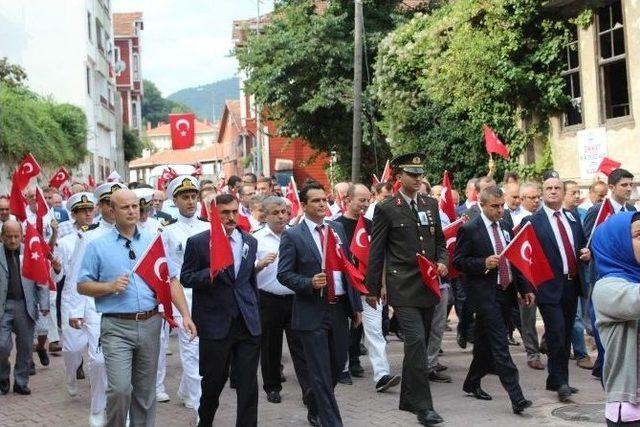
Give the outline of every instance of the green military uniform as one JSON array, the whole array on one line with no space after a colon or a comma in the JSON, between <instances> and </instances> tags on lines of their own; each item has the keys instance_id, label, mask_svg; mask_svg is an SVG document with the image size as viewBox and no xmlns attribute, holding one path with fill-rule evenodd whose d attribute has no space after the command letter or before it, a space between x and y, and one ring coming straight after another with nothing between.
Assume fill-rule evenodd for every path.
<instances>
[{"instance_id":1,"label":"green military uniform","mask_svg":"<svg viewBox=\"0 0 640 427\"><path fill-rule=\"evenodd\" d=\"M447 265L448 255L440 221L438 202L432 198L419 194L412 200L400 191L391 198L377 205L374 212L373 225L366 283L371 295L379 296L384 274L389 304L393 307L405 335L402 388L400 399L400 409L415 412L433 408L428 380L427 359L427 348L433 310L438 301L438 297L426 287L422 280L416 257L418 253L435 262ZM391 165L411 174L422 174L424 156L418 153L412 153L395 158Z\"/></svg>"}]
</instances>

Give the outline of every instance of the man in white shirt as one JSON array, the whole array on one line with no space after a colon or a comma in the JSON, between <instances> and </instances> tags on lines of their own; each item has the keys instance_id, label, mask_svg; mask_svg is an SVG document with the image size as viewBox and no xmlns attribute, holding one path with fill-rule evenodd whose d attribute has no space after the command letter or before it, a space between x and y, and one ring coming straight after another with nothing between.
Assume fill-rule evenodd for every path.
<instances>
[{"instance_id":1,"label":"man in white shirt","mask_svg":"<svg viewBox=\"0 0 640 427\"><path fill-rule=\"evenodd\" d=\"M252 234L258 241L256 268L259 293L262 329L261 344L261 355L260 359L264 390L267 394L267 400L272 403L280 403L281 399L280 393L282 389L280 372L282 349L282 343L283 331L286 335L289 349L298 381L302 389L303 401L307 403L311 392L304 353L298 332L291 329L291 317L295 292L279 283L277 278L278 256L281 235L287 226L288 215L284 199L276 196L270 196L263 199L262 207L266 213L266 225Z\"/></svg>"}]
</instances>

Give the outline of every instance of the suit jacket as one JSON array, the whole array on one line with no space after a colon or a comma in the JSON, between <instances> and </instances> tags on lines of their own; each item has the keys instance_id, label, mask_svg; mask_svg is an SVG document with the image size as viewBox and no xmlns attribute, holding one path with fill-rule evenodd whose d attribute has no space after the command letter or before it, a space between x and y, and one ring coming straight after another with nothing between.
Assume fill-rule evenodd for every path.
<instances>
[{"instance_id":1,"label":"suit jacket","mask_svg":"<svg viewBox=\"0 0 640 427\"><path fill-rule=\"evenodd\" d=\"M243 243L248 246L247 256L242 259L236 278L233 265L219 273L212 282L210 276L210 257L209 253L210 231L206 230L191 237L187 241L184 256L184 261L181 271L180 280L183 286L193 289L192 317L198 329L199 336L205 339L222 339L227 337L234 316L238 314L242 316L251 335L256 336L261 334L261 328L257 282L254 269L257 247L257 240L247 233L241 232Z\"/></svg>"},{"instance_id":2,"label":"suit jacket","mask_svg":"<svg viewBox=\"0 0 640 427\"><path fill-rule=\"evenodd\" d=\"M37 319L39 310L49 310L49 289L47 285L43 284L39 284L29 279L21 277L22 285L27 312L33 321ZM7 260L5 254L4 245L0 243L0 318L4 313L9 283L9 269ZM19 252L24 253L22 245ZM22 260L20 263L20 270L22 270Z\"/></svg>"},{"instance_id":3,"label":"suit jacket","mask_svg":"<svg viewBox=\"0 0 640 427\"><path fill-rule=\"evenodd\" d=\"M293 330L311 331L320 327L324 316L324 312L330 308L326 296L321 298L320 291L313 288L312 277L322 271L322 257L317 247L307 224L304 220L295 226L284 231L280 241L277 279L282 284L295 292L292 314L292 326ZM362 312L362 303L359 293L349 285L347 277L343 273L342 280L350 306L351 313ZM350 258L349 246L342 225L333 220L325 222L337 233L344 251Z\"/></svg>"},{"instance_id":4,"label":"suit jacket","mask_svg":"<svg viewBox=\"0 0 640 427\"><path fill-rule=\"evenodd\" d=\"M386 263L386 272L385 277L389 304L397 306L422 307L430 307L437 304L437 298L423 283L416 257L418 253L432 261L448 265L448 254L441 226L438 203L435 199L419 195L417 206L419 212L425 212L429 224L423 225L418 221L403 196L399 194L394 197L377 204L374 213L372 234L366 283L371 295L380 295L384 269Z\"/></svg>"},{"instance_id":5,"label":"suit jacket","mask_svg":"<svg viewBox=\"0 0 640 427\"><path fill-rule=\"evenodd\" d=\"M565 287L562 260L559 246L558 245L552 227L545 210L542 208L533 214L523 219L522 223L523 227L528 221L532 224L536 235L548 260L554 274L554 278L541 284L537 291L536 302L541 304L550 303L559 303L561 299ZM578 263L578 274L575 279L577 287L576 291L578 294L586 296L585 289L586 283L584 277L584 269L579 265L584 262L579 260L580 254L579 250L586 246L586 241L582 226L577 215L562 209L562 210L569 223L573 237L576 259Z\"/></svg>"},{"instance_id":6,"label":"suit jacket","mask_svg":"<svg viewBox=\"0 0 640 427\"><path fill-rule=\"evenodd\" d=\"M475 218L460 228L457 237L453 263L454 267L465 274L468 294L467 299L473 311L491 310L495 308L495 298L497 289L498 269L492 269L486 274L485 258L495 254L491 239L481 216ZM507 294L512 298L511 302L515 304L516 292L525 293L533 292L533 288L523 280L516 268L511 267L512 282L506 290ZM502 220L499 227L508 233L510 239L504 239L508 242L513 236L512 229Z\"/></svg>"}]
</instances>

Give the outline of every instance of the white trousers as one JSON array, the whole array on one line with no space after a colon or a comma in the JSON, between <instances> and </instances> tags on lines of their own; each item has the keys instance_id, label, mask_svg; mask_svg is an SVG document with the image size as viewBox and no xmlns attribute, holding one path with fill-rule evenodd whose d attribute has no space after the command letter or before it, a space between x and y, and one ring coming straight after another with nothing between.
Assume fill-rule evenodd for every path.
<instances>
[{"instance_id":1,"label":"white trousers","mask_svg":"<svg viewBox=\"0 0 640 427\"><path fill-rule=\"evenodd\" d=\"M193 341L189 341L189 334L184 328L181 316L175 316L176 321L179 325L178 333L181 363L183 369L180 383L178 393L181 398L192 403L198 408L201 395L201 377L199 373L199 338L196 337Z\"/></svg>"},{"instance_id":2,"label":"white trousers","mask_svg":"<svg viewBox=\"0 0 640 427\"><path fill-rule=\"evenodd\" d=\"M88 374L91 391L91 413L95 414L104 411L106 407L106 396L107 378L103 355L99 346L101 314L97 313L93 304L86 304L84 323L81 329L72 328L69 324L68 314L62 309L62 342L66 376L69 381L75 378L76 372L82 361L82 356L85 348L88 348Z\"/></svg>"},{"instance_id":3,"label":"white trousers","mask_svg":"<svg viewBox=\"0 0 640 427\"><path fill-rule=\"evenodd\" d=\"M53 342L59 341L60 339L57 323L56 292L56 291L49 291L50 305L50 310L46 317L41 315L43 314L39 313L35 328L35 337L46 335L50 343Z\"/></svg>"},{"instance_id":4,"label":"white trousers","mask_svg":"<svg viewBox=\"0 0 640 427\"><path fill-rule=\"evenodd\" d=\"M163 319L163 324L161 328L160 335L160 348L158 358L158 366L156 384L156 394L167 392L165 390L164 382L166 375L167 359L166 354L169 342L169 335L170 331L169 324Z\"/></svg>"},{"instance_id":5,"label":"white trousers","mask_svg":"<svg viewBox=\"0 0 640 427\"><path fill-rule=\"evenodd\" d=\"M389 375L390 370L386 352L386 341L383 335L382 328L382 304L378 303L375 309L368 304L364 296L361 296L363 308L362 317L363 326L365 337L365 346L368 351L368 356L373 369L373 378L375 384L384 376Z\"/></svg>"}]
</instances>

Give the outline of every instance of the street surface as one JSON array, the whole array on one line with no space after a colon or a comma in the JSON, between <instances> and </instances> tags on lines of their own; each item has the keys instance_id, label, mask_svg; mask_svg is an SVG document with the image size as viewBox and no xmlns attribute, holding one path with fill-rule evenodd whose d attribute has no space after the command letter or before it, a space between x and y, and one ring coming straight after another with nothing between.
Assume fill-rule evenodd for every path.
<instances>
[{"instance_id":1,"label":"street surface","mask_svg":"<svg viewBox=\"0 0 640 427\"><path fill-rule=\"evenodd\" d=\"M430 383L436 409L445 420L444 426L487 426L496 427L521 425L526 426L594 426L603 423L603 393L599 384L588 371L579 368L570 360L571 385L579 388L580 392L573 397L574 404L562 404L557 401L556 394L545 390L546 371L535 371L527 367L523 346L509 347L520 372L520 381L525 395L534 405L521 416L513 415L508 399L496 376L489 376L482 383L482 388L494 397L492 401L480 401L465 395L461 389L471 358L471 344L463 351L456 345L454 332L445 332L441 362L450 368L444 372L454 377L451 384ZM61 357L51 356L51 365L46 368L41 367L36 356L37 374L30 381L31 395L24 397L11 393L0 397L0 427L61 426L88 426L89 390L88 380L79 381L78 394L75 398L68 397L63 384L63 362ZM368 377L355 380L352 386L338 384L336 391L344 426L417 426L415 415L397 410L399 387L385 393L375 393L368 357L364 356L360 358ZM307 426L306 411L301 401L301 395L288 353L284 360L286 381L282 393L282 404L269 403L264 392L260 389L259 426ZM173 354L168 356L166 387L172 401L158 404L157 426L194 426L196 421L195 412L181 405L176 395L180 372L177 338L172 335L170 344ZM235 426L235 392L225 387L215 424L220 427ZM402 344L392 335L388 348L392 372L399 373L402 360ZM569 414L571 422L552 414L553 411ZM455 331L455 322L451 325Z\"/></svg>"}]
</instances>

